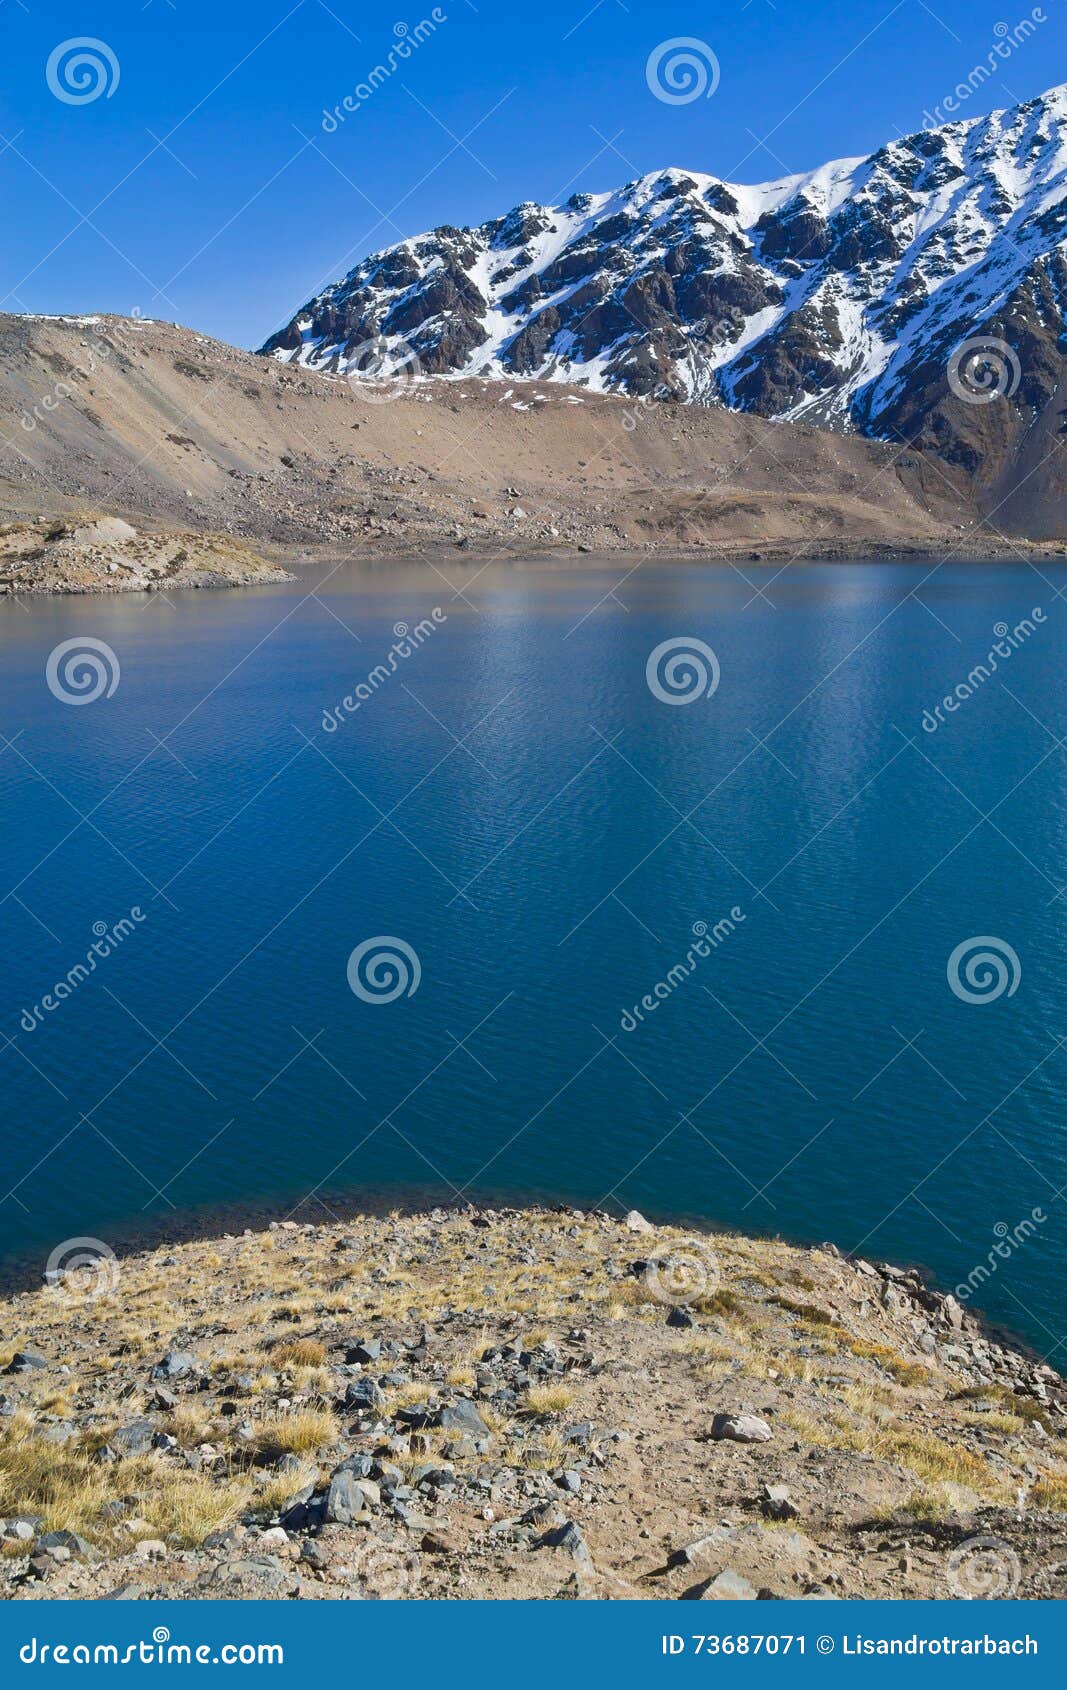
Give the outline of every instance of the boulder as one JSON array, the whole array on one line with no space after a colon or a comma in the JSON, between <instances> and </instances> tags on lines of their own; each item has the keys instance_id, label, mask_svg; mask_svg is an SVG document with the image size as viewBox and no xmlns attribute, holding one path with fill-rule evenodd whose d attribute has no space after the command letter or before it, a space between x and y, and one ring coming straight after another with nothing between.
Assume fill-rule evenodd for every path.
<instances>
[{"instance_id":1,"label":"boulder","mask_svg":"<svg viewBox=\"0 0 1067 1690\"><path fill-rule=\"evenodd\" d=\"M476 1438L489 1436L489 1430L473 1402L468 1399L460 1399L453 1404L447 1405L440 1410L437 1420L438 1426L443 1430L459 1434L466 1434Z\"/></svg>"},{"instance_id":2,"label":"boulder","mask_svg":"<svg viewBox=\"0 0 1067 1690\"><path fill-rule=\"evenodd\" d=\"M150 1376L152 1380L170 1380L187 1378L194 1372L197 1366L196 1358L188 1352L173 1351L167 1353L161 1361L152 1368Z\"/></svg>"},{"instance_id":3,"label":"boulder","mask_svg":"<svg viewBox=\"0 0 1067 1690\"><path fill-rule=\"evenodd\" d=\"M781 1484L765 1485L761 1501L762 1512L767 1518L780 1522L798 1518L799 1510L791 1499L788 1487Z\"/></svg>"},{"instance_id":4,"label":"boulder","mask_svg":"<svg viewBox=\"0 0 1067 1690\"><path fill-rule=\"evenodd\" d=\"M344 1403L345 1410L378 1410L384 1405L385 1396L377 1382L367 1374L350 1381L345 1390Z\"/></svg>"},{"instance_id":5,"label":"boulder","mask_svg":"<svg viewBox=\"0 0 1067 1690\"><path fill-rule=\"evenodd\" d=\"M44 1522L40 1516L23 1515L8 1518L3 1526L2 1535L5 1540L23 1543L31 1543L43 1528Z\"/></svg>"},{"instance_id":6,"label":"boulder","mask_svg":"<svg viewBox=\"0 0 1067 1690\"><path fill-rule=\"evenodd\" d=\"M99 1558L99 1554L88 1541L75 1532L66 1530L58 1530L39 1535L37 1542L37 1550L50 1551L65 1551L68 1556L76 1556L82 1558Z\"/></svg>"},{"instance_id":7,"label":"boulder","mask_svg":"<svg viewBox=\"0 0 1067 1690\"><path fill-rule=\"evenodd\" d=\"M345 1359L347 1364L364 1364L375 1363L380 1359L382 1346L379 1340L360 1338L347 1349Z\"/></svg>"},{"instance_id":8,"label":"boulder","mask_svg":"<svg viewBox=\"0 0 1067 1690\"><path fill-rule=\"evenodd\" d=\"M757 1596L756 1588L746 1579L731 1568L727 1567L693 1592L685 1593L703 1600L754 1600Z\"/></svg>"},{"instance_id":9,"label":"boulder","mask_svg":"<svg viewBox=\"0 0 1067 1690\"><path fill-rule=\"evenodd\" d=\"M144 1453L152 1448L157 1429L150 1419L139 1417L114 1431L108 1441L111 1448L120 1455L131 1455Z\"/></svg>"},{"instance_id":10,"label":"boulder","mask_svg":"<svg viewBox=\"0 0 1067 1690\"><path fill-rule=\"evenodd\" d=\"M670 1554L667 1563L668 1567L691 1566L707 1561L712 1557L721 1556L727 1548L733 1545L737 1535L735 1527L723 1525L713 1529L703 1536L692 1541Z\"/></svg>"},{"instance_id":11,"label":"boulder","mask_svg":"<svg viewBox=\"0 0 1067 1690\"><path fill-rule=\"evenodd\" d=\"M137 537L137 529L119 517L109 516L100 518L94 522L77 526L70 531L70 538L75 544L86 545L121 544Z\"/></svg>"},{"instance_id":12,"label":"boulder","mask_svg":"<svg viewBox=\"0 0 1067 1690\"><path fill-rule=\"evenodd\" d=\"M685 1307L679 1305L671 1308L667 1316L666 1325L671 1328L684 1329L693 1328L696 1324L692 1313Z\"/></svg>"},{"instance_id":13,"label":"boulder","mask_svg":"<svg viewBox=\"0 0 1067 1690\"><path fill-rule=\"evenodd\" d=\"M638 1210L630 1210L626 1216L624 1224L630 1232L642 1234L649 1234L654 1232L654 1228Z\"/></svg>"},{"instance_id":14,"label":"boulder","mask_svg":"<svg viewBox=\"0 0 1067 1690\"><path fill-rule=\"evenodd\" d=\"M536 1542L537 1549L548 1548L560 1550L587 1569L593 1569L593 1559L580 1526L570 1520L545 1532Z\"/></svg>"},{"instance_id":15,"label":"boulder","mask_svg":"<svg viewBox=\"0 0 1067 1690\"><path fill-rule=\"evenodd\" d=\"M711 1430L711 1438L716 1441L727 1440L749 1444L769 1441L773 1436L771 1428L763 1419L751 1414L739 1414L735 1415L720 1413L714 1417Z\"/></svg>"},{"instance_id":16,"label":"boulder","mask_svg":"<svg viewBox=\"0 0 1067 1690\"><path fill-rule=\"evenodd\" d=\"M48 1364L45 1358L35 1351L16 1351L4 1372L11 1374L16 1374L37 1371L46 1368Z\"/></svg>"},{"instance_id":17,"label":"boulder","mask_svg":"<svg viewBox=\"0 0 1067 1690\"><path fill-rule=\"evenodd\" d=\"M340 1467L332 1476L325 1501L324 1516L327 1522L348 1525L358 1519L367 1505L367 1499L362 1482L349 1470Z\"/></svg>"}]
</instances>

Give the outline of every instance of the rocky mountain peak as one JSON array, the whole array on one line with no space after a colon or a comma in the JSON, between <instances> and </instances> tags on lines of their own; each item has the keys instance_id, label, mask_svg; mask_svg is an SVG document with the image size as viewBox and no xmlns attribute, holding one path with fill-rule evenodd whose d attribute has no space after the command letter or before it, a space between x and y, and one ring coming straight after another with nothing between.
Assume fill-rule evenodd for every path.
<instances>
[{"instance_id":1,"label":"rocky mountain peak","mask_svg":"<svg viewBox=\"0 0 1067 1690\"><path fill-rule=\"evenodd\" d=\"M576 194L558 207L527 201L477 228L443 226L364 259L348 275L308 301L262 351L313 370L344 374L358 368L369 344L380 372L549 381L635 396L721 405L893 438L942 434L941 446L960 463L973 417L948 428L935 414L951 397L945 381L955 347L982 333L1004 343L1028 375L1028 387L1011 386L1017 421L1048 404L1058 382L1067 231L1067 84L1015 107L891 140L868 157L838 159L806 173L750 186L676 167L650 172L612 191Z\"/></svg>"}]
</instances>

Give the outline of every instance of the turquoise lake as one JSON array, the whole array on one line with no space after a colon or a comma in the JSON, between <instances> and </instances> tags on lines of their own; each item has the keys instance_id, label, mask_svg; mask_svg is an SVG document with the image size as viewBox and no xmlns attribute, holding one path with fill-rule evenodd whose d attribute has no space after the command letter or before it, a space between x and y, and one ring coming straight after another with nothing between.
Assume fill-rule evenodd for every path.
<instances>
[{"instance_id":1,"label":"turquoise lake","mask_svg":"<svg viewBox=\"0 0 1067 1690\"><path fill-rule=\"evenodd\" d=\"M32 1274L68 1239L122 1240L260 1212L314 1219L362 1201L534 1198L611 1206L818 1242L922 1266L1064 1366L1067 1043L1067 569L1016 564L663 565L474 567L451 559L432 566L310 568L283 588L0 603L0 855L3 1264ZM648 657L667 641L696 641L715 654L691 702L667 702L650 683ZM91 703L60 696L73 681L57 646L99 641L118 670ZM998 962L966 972L967 944L990 941Z\"/></svg>"}]
</instances>

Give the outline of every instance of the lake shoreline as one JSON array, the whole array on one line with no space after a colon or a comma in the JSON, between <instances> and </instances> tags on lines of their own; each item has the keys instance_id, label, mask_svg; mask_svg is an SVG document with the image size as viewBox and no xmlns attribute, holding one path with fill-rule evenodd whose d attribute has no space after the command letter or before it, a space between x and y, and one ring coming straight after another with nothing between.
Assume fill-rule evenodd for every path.
<instances>
[{"instance_id":1,"label":"lake shoreline","mask_svg":"<svg viewBox=\"0 0 1067 1690\"><path fill-rule=\"evenodd\" d=\"M1067 1392L1059 1375L987 1340L973 1317L905 1271L733 1234L697 1237L629 1213L507 1208L310 1224L286 1221L261 1232L82 1265L50 1287L4 1304L3 1534L0 1597L503 1598L989 1595L970 1585L973 1544L998 1546L996 1568L1023 1597L1055 1596L1067 1508Z\"/></svg>"},{"instance_id":2,"label":"lake shoreline","mask_svg":"<svg viewBox=\"0 0 1067 1690\"><path fill-rule=\"evenodd\" d=\"M35 1286L56 1243L86 1233L133 1250L145 1242L268 1224L324 1178L361 1187L340 1212L359 1212L384 1187L409 1209L481 1174L479 1200L596 1203L625 1176L624 1197L664 1216L872 1248L956 1286L1042 1194L1033 1167L1057 1184L1056 1091L1019 1092L999 1118L1023 1157L994 1136L982 1158L956 1158L951 1187L905 1209L911 1191L987 1109L1048 1055L1031 992L1056 1004L1063 901L1042 915L984 837L938 877L928 872L978 818L951 786L988 806L1044 755L1063 680L1056 639L1030 639L1005 676L1024 707L993 686L930 736L921 716L989 645L999 618L1010 628L1052 597L1061 573L948 564L923 588L924 564L812 565L797 573L651 561L609 600L622 569L548 565L500 575L352 566L313 598L317 576L218 601L31 601L19 612L4 677L8 719L26 725L25 754L85 810L100 803L104 837L66 834L80 819L10 751L6 885L29 886L7 909L15 945L7 995L8 1063L20 1138L10 1146L4 1282ZM1058 1322L1062 1241L1053 1227L971 1293L1040 1349ZM585 1022L618 1029L620 1002L635 1002L687 952L696 924L738 904L749 919L650 1023L602 1045ZM1024 985L997 1008L966 1005L945 977L954 946L987 926L1017 949ZM393 931L416 950L423 972L419 993L387 1010L354 996L345 972L354 945ZM689 633L715 650L723 675L709 704L670 710L648 682L650 653ZM49 655L84 629L122 661L116 695L75 711L46 684ZM92 919L137 907L151 918L46 1026L25 1013L86 953ZM1054 759L1014 799L1010 833L1049 877L1058 875L1058 811L1046 801ZM400 624L410 629L461 588L444 627L391 667ZM891 1024L915 1031L942 1081L908 1048L897 1062ZM376 1129L423 1075L433 1076L394 1131ZM70 1114L108 1093L99 1137ZM180 1024L175 1066L136 1023L159 1035ZM673 1131L671 1110L709 1093L709 1107ZM473 1050L497 1084L446 1037L480 1027ZM334 733L338 701L359 694L362 711ZM324 1026L323 1063L293 1038ZM403 838L375 824L401 798ZM692 828L677 815L713 791ZM755 1039L782 1020L772 1055Z\"/></svg>"},{"instance_id":3,"label":"lake shoreline","mask_svg":"<svg viewBox=\"0 0 1067 1690\"><path fill-rule=\"evenodd\" d=\"M498 1211L535 1216L546 1213L572 1213L614 1221L621 1217L610 1211L542 1191L522 1194L497 1188L478 1190L460 1204L445 1190L428 1186L357 1190L289 1204L268 1198L198 1207L161 1219L156 1225L116 1227L102 1243L119 1263L129 1258L160 1254L187 1244L208 1244L223 1238L264 1234L284 1225L357 1225L394 1215L412 1224L426 1222L431 1216L470 1217ZM830 1249L849 1263L872 1260L888 1275L916 1275L934 1300L953 1295L927 1263L916 1260L887 1262L848 1251L835 1239L753 1229L741 1233L751 1244L800 1250ZM0 1300L40 1290L46 1278L41 1254L20 1253L6 1262L0 1257ZM679 1229L710 1241L739 1234L735 1227L687 1212L647 1206L648 1217L657 1227ZM1017 1353L1029 1363L1042 1363L1044 1353L1021 1333L968 1305L966 1309L992 1343ZM308 1206L321 1212L315 1218L302 1212Z\"/></svg>"},{"instance_id":4,"label":"lake shoreline","mask_svg":"<svg viewBox=\"0 0 1067 1690\"><path fill-rule=\"evenodd\" d=\"M307 577L326 569L328 582L342 569L365 573L368 581L387 582L393 572L424 568L429 575L446 562L452 570L477 572L487 588L495 577L486 570L494 565L496 578L514 573L548 577L620 569L628 575L639 569L682 565L707 568L745 564L760 569L785 564L792 570L820 564L892 564L937 569L949 563L968 566L1067 562L1067 543L1023 540L984 543L979 552L964 551L955 543L941 547L923 543L845 540L800 547L790 541L743 541L711 547L681 547L669 541L639 549L623 545L616 549L536 545L516 549L484 543L460 548L443 541L429 541L415 550L382 551L371 548L308 547L270 541L257 541L258 569L203 572L148 581L47 580L39 574L30 584L0 583L0 606L26 592L38 597L104 597L158 593L276 591L282 586L300 592ZM207 549L221 537L206 534L198 537Z\"/></svg>"}]
</instances>

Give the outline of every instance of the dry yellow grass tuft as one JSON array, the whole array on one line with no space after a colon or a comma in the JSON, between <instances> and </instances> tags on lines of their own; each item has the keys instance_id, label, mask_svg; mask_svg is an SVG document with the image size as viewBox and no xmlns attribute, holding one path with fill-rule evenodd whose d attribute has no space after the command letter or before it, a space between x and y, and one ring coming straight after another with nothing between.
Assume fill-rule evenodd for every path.
<instances>
[{"instance_id":1,"label":"dry yellow grass tuft","mask_svg":"<svg viewBox=\"0 0 1067 1690\"><path fill-rule=\"evenodd\" d=\"M308 1338L299 1338L281 1342L272 1348L270 1354L272 1364L278 1368L293 1367L302 1367L315 1368L323 1366L327 1359L328 1352L325 1345L319 1340Z\"/></svg>"},{"instance_id":2,"label":"dry yellow grass tuft","mask_svg":"<svg viewBox=\"0 0 1067 1690\"><path fill-rule=\"evenodd\" d=\"M877 1424L856 1424L833 1412L820 1419L790 1408L780 1416L800 1436L817 1447L851 1450L898 1464L922 1479L934 1484L948 1482L967 1485L990 1499L1008 1500L1008 1488L1003 1478L983 1459L966 1448L952 1444L931 1433Z\"/></svg>"},{"instance_id":3,"label":"dry yellow grass tuft","mask_svg":"<svg viewBox=\"0 0 1067 1690\"><path fill-rule=\"evenodd\" d=\"M251 1487L229 1475L196 1474L150 1455L130 1457L108 1465L95 1462L88 1447L59 1446L35 1436L24 1424L7 1433L0 1444L0 1514L39 1514L48 1530L72 1530L96 1542L110 1540L113 1530L102 1514L106 1503L136 1494L141 1516L156 1533L186 1546L196 1545L210 1532L236 1519L247 1505Z\"/></svg>"},{"instance_id":4,"label":"dry yellow grass tuft","mask_svg":"<svg viewBox=\"0 0 1067 1690\"><path fill-rule=\"evenodd\" d=\"M176 1439L183 1448L194 1446L210 1441L213 1429L211 1419L193 1403L182 1402L173 1410L164 1423L164 1430Z\"/></svg>"},{"instance_id":5,"label":"dry yellow grass tuft","mask_svg":"<svg viewBox=\"0 0 1067 1690\"><path fill-rule=\"evenodd\" d=\"M328 1410L312 1408L282 1410L261 1420L255 1428L254 1451L260 1458L270 1460L287 1453L298 1454L309 1454L328 1447L338 1440L340 1429L336 1417Z\"/></svg>"},{"instance_id":6,"label":"dry yellow grass tuft","mask_svg":"<svg viewBox=\"0 0 1067 1690\"><path fill-rule=\"evenodd\" d=\"M1028 1501L1030 1506L1036 1509L1054 1512L1067 1512L1067 1475L1062 1474L1056 1475L1046 1474L1031 1490Z\"/></svg>"},{"instance_id":7,"label":"dry yellow grass tuft","mask_svg":"<svg viewBox=\"0 0 1067 1690\"><path fill-rule=\"evenodd\" d=\"M507 1445L503 1453L503 1459L510 1465L532 1471L552 1471L565 1464L568 1447L556 1433L549 1433L536 1438L516 1441Z\"/></svg>"},{"instance_id":8,"label":"dry yellow grass tuft","mask_svg":"<svg viewBox=\"0 0 1067 1690\"><path fill-rule=\"evenodd\" d=\"M534 1415L546 1415L565 1412L570 1406L574 1397L574 1391L561 1383L532 1387L526 1394L523 1405L525 1412Z\"/></svg>"}]
</instances>

